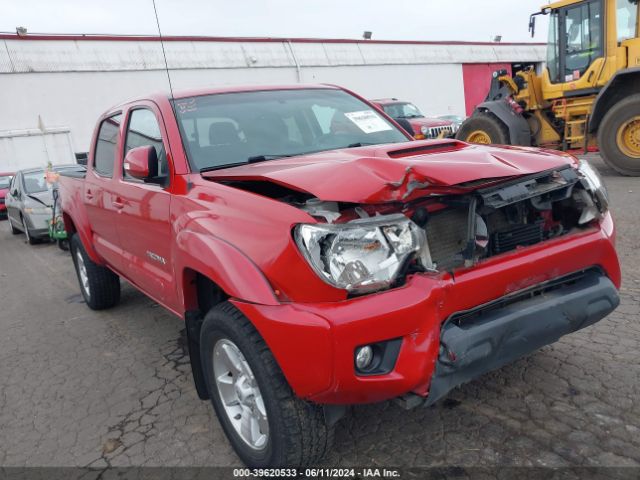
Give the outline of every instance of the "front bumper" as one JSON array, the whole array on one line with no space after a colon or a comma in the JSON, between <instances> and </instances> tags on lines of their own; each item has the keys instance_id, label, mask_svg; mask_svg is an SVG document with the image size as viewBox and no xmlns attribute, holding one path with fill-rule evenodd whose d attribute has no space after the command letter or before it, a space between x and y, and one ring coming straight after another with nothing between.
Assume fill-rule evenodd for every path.
<instances>
[{"instance_id":1,"label":"front bumper","mask_svg":"<svg viewBox=\"0 0 640 480\"><path fill-rule=\"evenodd\" d=\"M619 303L618 292L612 282L598 269L590 269L516 293L469 311L454 315L442 327L440 339L441 348L426 403L430 405L445 396L450 390L483 374L503 366L546 345L553 343L563 336L596 323L615 309Z\"/></svg>"},{"instance_id":2,"label":"front bumper","mask_svg":"<svg viewBox=\"0 0 640 480\"><path fill-rule=\"evenodd\" d=\"M593 323L602 318L618 305L616 289L620 286L620 270L614 246L615 231L611 217L607 214L599 228L593 228L491 258L471 268L455 271L455 277L447 273L437 275L421 274L410 276L403 287L340 302L311 304L285 303L275 306L257 305L234 300L234 304L252 321L270 348L288 381L298 396L323 404L351 404L381 401L412 393L430 400L439 398L455 386L556 340L561 336ZM597 285L606 292L606 299L593 305L588 301L594 290L586 283L574 294L569 290L557 293L555 302L538 306L546 309L544 324L532 314L518 315L502 307L491 325L485 327L487 338L472 331L467 340L473 344L473 337L488 339L500 323L504 323L503 340L492 347L466 353L463 333L459 338L461 356L467 363L476 358L471 368L441 368L441 336L448 343L454 331L447 321L457 314L515 294L592 267L599 269ZM355 347L402 337L402 345L393 369L388 375L356 376L353 359ZM523 335L536 334L532 341L522 343ZM492 358L483 365L482 351ZM520 313L520 305L513 304L513 310ZM547 318L556 320L554 324L546 324Z\"/></svg>"},{"instance_id":3,"label":"front bumper","mask_svg":"<svg viewBox=\"0 0 640 480\"><path fill-rule=\"evenodd\" d=\"M31 213L31 214L24 213L27 225L30 235L35 238L45 237L49 237L49 223L52 215L48 213L38 214Z\"/></svg>"}]
</instances>

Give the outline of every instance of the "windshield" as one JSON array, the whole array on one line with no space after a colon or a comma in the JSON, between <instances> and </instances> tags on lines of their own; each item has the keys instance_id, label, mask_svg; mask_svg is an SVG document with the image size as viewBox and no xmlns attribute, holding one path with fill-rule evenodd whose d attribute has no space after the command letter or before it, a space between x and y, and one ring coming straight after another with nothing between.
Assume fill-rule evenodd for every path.
<instances>
[{"instance_id":1,"label":"windshield","mask_svg":"<svg viewBox=\"0 0 640 480\"><path fill-rule=\"evenodd\" d=\"M10 184L11 178L13 177L9 176L0 176L0 189L8 189Z\"/></svg>"},{"instance_id":2,"label":"windshield","mask_svg":"<svg viewBox=\"0 0 640 480\"><path fill-rule=\"evenodd\" d=\"M416 106L410 103L407 102L403 103L398 103L383 105L383 109L387 114L393 118L419 118L424 116Z\"/></svg>"},{"instance_id":3,"label":"windshield","mask_svg":"<svg viewBox=\"0 0 640 480\"><path fill-rule=\"evenodd\" d=\"M43 169L38 171L30 172L23 174L23 178L24 186L26 194L33 194L47 191L47 183L45 177L45 173Z\"/></svg>"},{"instance_id":4,"label":"windshield","mask_svg":"<svg viewBox=\"0 0 640 480\"><path fill-rule=\"evenodd\" d=\"M401 142L407 141L407 137L388 121L359 99L341 90L327 89L302 89L298 90L277 90L207 95L175 100L175 108L183 139L192 168L198 170L224 167L276 158L357 146Z\"/></svg>"}]
</instances>

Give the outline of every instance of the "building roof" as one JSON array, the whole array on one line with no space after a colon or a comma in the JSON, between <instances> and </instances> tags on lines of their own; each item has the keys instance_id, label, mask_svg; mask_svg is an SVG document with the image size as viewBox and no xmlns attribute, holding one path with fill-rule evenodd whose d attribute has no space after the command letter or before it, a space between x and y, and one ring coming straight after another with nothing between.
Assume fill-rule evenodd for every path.
<instances>
[{"instance_id":1,"label":"building roof","mask_svg":"<svg viewBox=\"0 0 640 480\"><path fill-rule=\"evenodd\" d=\"M532 63L545 61L545 48L543 44L523 43L394 41L339 39L214 37L163 37L162 45L158 36L58 35L31 34L24 36L6 33L0 35L0 73L85 72L163 70L167 67L172 70L215 69L292 68L351 66L450 64L457 63Z\"/></svg>"},{"instance_id":2,"label":"building roof","mask_svg":"<svg viewBox=\"0 0 640 480\"><path fill-rule=\"evenodd\" d=\"M441 41L401 40L375 40L330 38L278 37L240 37L192 36L164 36L160 37L156 35L138 35L126 34L122 35L110 34L69 34L31 33L23 36L10 32L0 32L0 40L48 40L97 41L147 41L183 42L238 42L261 43L279 43L283 42L300 43L342 43L408 45L474 45L497 46L519 46L544 45L544 43L522 42L495 42L473 41L457 41L453 40Z\"/></svg>"}]
</instances>

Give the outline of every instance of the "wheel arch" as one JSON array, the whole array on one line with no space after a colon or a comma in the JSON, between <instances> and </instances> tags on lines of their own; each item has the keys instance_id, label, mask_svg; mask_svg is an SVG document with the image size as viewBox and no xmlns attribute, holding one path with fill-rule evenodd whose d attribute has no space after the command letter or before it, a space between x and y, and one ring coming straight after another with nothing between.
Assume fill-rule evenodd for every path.
<instances>
[{"instance_id":1,"label":"wheel arch","mask_svg":"<svg viewBox=\"0 0 640 480\"><path fill-rule=\"evenodd\" d=\"M278 303L267 280L255 264L240 251L228 243L216 237L183 229L176 237L176 249L174 257L185 314L185 323L191 368L199 399L206 400L210 398L206 384L200 351L200 333L204 317L208 311L216 305L230 298L239 298L254 302L272 305Z\"/></svg>"},{"instance_id":2,"label":"wheel arch","mask_svg":"<svg viewBox=\"0 0 640 480\"><path fill-rule=\"evenodd\" d=\"M82 227L83 223L77 223L69 213L63 210L62 217L63 215L63 220L68 237L70 239L77 234L87 254L95 264L103 265L104 263L93 247L92 239L92 235L88 226L88 219L85 215L84 219L86 227ZM77 224L81 226L81 228L77 228Z\"/></svg>"},{"instance_id":3,"label":"wheel arch","mask_svg":"<svg viewBox=\"0 0 640 480\"><path fill-rule=\"evenodd\" d=\"M235 298L248 302L269 305L275 305L279 303L269 282L257 265L248 257L234 246L227 242L215 236L188 230L182 230L176 237L174 256L176 273L180 275L181 283L180 287L185 311L199 309L199 286L207 285L212 288L219 289L228 298Z\"/></svg>"},{"instance_id":4,"label":"wheel arch","mask_svg":"<svg viewBox=\"0 0 640 480\"><path fill-rule=\"evenodd\" d=\"M204 274L194 269L188 267L183 270L182 282L186 308L185 315L185 324L191 369L197 393L201 400L208 400L210 397L206 383L200 350L200 334L204 317L211 308L229 298L228 294L217 284Z\"/></svg>"},{"instance_id":5,"label":"wheel arch","mask_svg":"<svg viewBox=\"0 0 640 480\"><path fill-rule=\"evenodd\" d=\"M640 87L637 86L640 81L640 67L633 67L617 72L600 91L594 101L589 121L589 127L588 129L590 133L597 131L604 117L611 107L621 100L634 93L640 93Z\"/></svg>"}]
</instances>

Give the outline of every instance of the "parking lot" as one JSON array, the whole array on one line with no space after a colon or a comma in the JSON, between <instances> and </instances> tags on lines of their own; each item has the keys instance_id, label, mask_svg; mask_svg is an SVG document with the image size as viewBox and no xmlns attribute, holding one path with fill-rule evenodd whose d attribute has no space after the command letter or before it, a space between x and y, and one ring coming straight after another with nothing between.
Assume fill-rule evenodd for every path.
<instances>
[{"instance_id":1,"label":"parking lot","mask_svg":"<svg viewBox=\"0 0 640 480\"><path fill-rule=\"evenodd\" d=\"M0 446L0 466L240 466L208 403L198 400L191 376L182 322L129 286L124 286L122 302L112 310L94 313L83 304L69 255L52 244L26 245L23 236L12 236L6 221L0 224ZM430 408L405 411L392 403L356 407L338 426L334 450L325 458L325 465L392 466L620 466L640 464L640 276L640 185L637 178L616 176L595 157L591 157L606 177L618 229L618 248L624 276L620 307L608 318L511 365L455 390L447 399Z\"/></svg>"}]
</instances>

